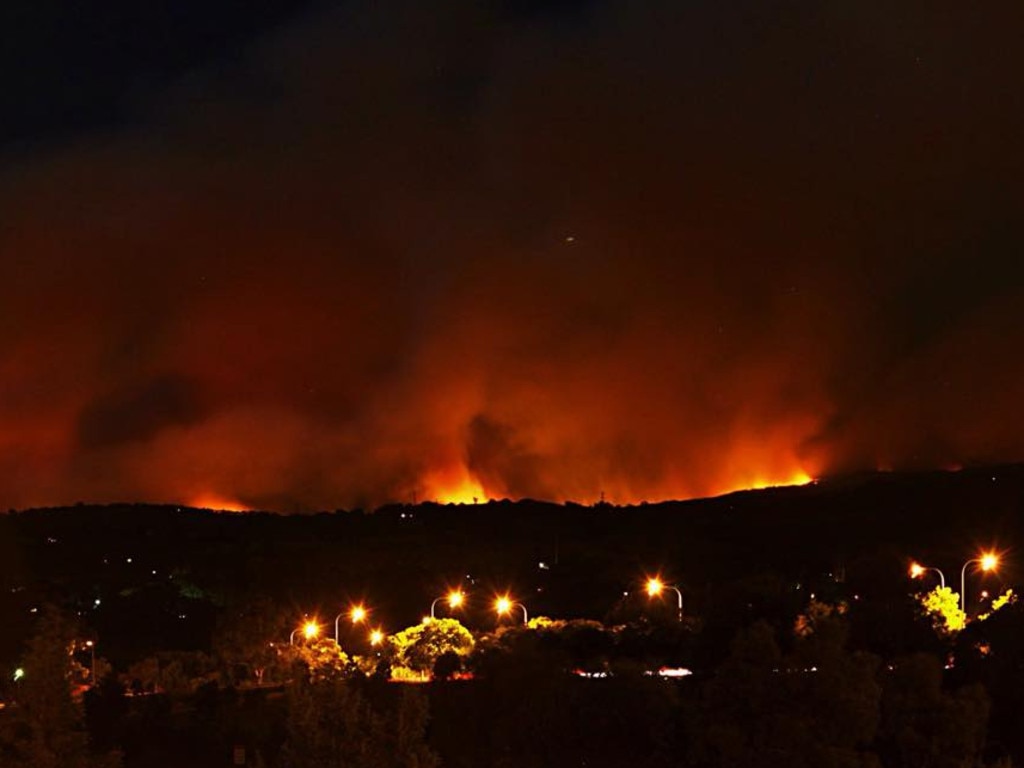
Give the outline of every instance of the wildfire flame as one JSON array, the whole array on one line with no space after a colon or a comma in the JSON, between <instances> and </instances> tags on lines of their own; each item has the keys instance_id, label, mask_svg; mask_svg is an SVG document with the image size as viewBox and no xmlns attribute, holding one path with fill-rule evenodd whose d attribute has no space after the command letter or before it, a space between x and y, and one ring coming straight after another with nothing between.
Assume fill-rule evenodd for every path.
<instances>
[{"instance_id":1,"label":"wildfire flame","mask_svg":"<svg viewBox=\"0 0 1024 768\"><path fill-rule=\"evenodd\" d=\"M774 487L806 485L815 479L802 470L798 470L792 474L781 478L765 479L767 478L756 477L750 484L736 490L755 490Z\"/></svg>"},{"instance_id":2,"label":"wildfire flame","mask_svg":"<svg viewBox=\"0 0 1024 768\"><path fill-rule=\"evenodd\" d=\"M246 505L235 499L213 492L201 492L190 499L187 503L187 505L194 508L215 510L233 512L241 512L250 511Z\"/></svg>"},{"instance_id":3,"label":"wildfire flame","mask_svg":"<svg viewBox=\"0 0 1024 768\"><path fill-rule=\"evenodd\" d=\"M461 466L451 472L445 473L436 473L428 478L424 484L427 489L426 498L445 504L473 504L486 501L488 497L487 493L480 481L465 467Z\"/></svg>"},{"instance_id":4,"label":"wildfire flame","mask_svg":"<svg viewBox=\"0 0 1024 768\"><path fill-rule=\"evenodd\" d=\"M814 482L814 476L802 468L792 466L771 471L762 469L754 471L737 472L730 479L707 485L702 493L695 493L669 482L643 493L627 487L618 487L610 482L606 493L602 493L599 497L613 504L624 505L675 500L682 500L703 496L712 497L740 491L792 486L801 486ZM422 479L420 487L425 489L424 499L444 504L472 504L484 502L491 497L482 482L462 464L445 471L440 469ZM574 498L567 494L545 500L561 503L568 501L583 503L590 501L586 496Z\"/></svg>"}]
</instances>

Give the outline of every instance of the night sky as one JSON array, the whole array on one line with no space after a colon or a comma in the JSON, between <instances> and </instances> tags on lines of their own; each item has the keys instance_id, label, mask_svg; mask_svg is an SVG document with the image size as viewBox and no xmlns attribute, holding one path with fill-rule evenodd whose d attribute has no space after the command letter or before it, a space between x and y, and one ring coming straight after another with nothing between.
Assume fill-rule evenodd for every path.
<instances>
[{"instance_id":1,"label":"night sky","mask_svg":"<svg viewBox=\"0 0 1024 768\"><path fill-rule=\"evenodd\" d=\"M180 502L288 511L373 506L390 501L501 497L624 502L690 497L853 470L945 467L1024 459L1024 6L1020 3L710 0L308 2L8 0L0 13L0 500L2 508L105 501Z\"/></svg>"}]
</instances>

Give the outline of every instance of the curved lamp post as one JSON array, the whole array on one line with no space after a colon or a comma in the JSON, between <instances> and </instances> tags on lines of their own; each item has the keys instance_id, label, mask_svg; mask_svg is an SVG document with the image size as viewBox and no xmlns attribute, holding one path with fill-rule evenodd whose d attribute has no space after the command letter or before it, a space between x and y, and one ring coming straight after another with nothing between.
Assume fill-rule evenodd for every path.
<instances>
[{"instance_id":1,"label":"curved lamp post","mask_svg":"<svg viewBox=\"0 0 1024 768\"><path fill-rule=\"evenodd\" d=\"M499 617L511 613L513 608L517 608L522 609L524 625L528 624L528 616L526 607L521 603L514 601L506 594L495 599L494 607Z\"/></svg>"},{"instance_id":2,"label":"curved lamp post","mask_svg":"<svg viewBox=\"0 0 1024 768\"><path fill-rule=\"evenodd\" d=\"M646 581L645 590L650 598L658 596L665 590L670 590L676 593L678 604L678 619L681 623L683 619L683 599L681 591L675 586L665 584L657 577L651 577Z\"/></svg>"},{"instance_id":3,"label":"curved lamp post","mask_svg":"<svg viewBox=\"0 0 1024 768\"><path fill-rule=\"evenodd\" d=\"M961 610L966 616L966 571L971 564L977 564L982 572L986 572L994 570L998 567L999 561L998 556L994 553L983 553L980 557L973 558L964 563L961 572Z\"/></svg>"},{"instance_id":4,"label":"curved lamp post","mask_svg":"<svg viewBox=\"0 0 1024 768\"><path fill-rule=\"evenodd\" d=\"M933 571L939 575L941 588L945 588L946 584L943 572L937 568L928 566L924 566L914 561L910 566L909 573L911 578L917 579L923 576L928 571Z\"/></svg>"},{"instance_id":5,"label":"curved lamp post","mask_svg":"<svg viewBox=\"0 0 1024 768\"><path fill-rule=\"evenodd\" d=\"M320 627L315 620L311 620L304 623L302 626L295 629L290 633L289 644L294 646L296 633L301 632L308 641L318 636L320 631Z\"/></svg>"},{"instance_id":6,"label":"curved lamp post","mask_svg":"<svg viewBox=\"0 0 1024 768\"><path fill-rule=\"evenodd\" d=\"M465 598L464 593L460 590L452 590L447 594L432 601L430 608L430 620L436 619L435 610L438 603L442 601L446 601L450 609L456 609L463 605Z\"/></svg>"},{"instance_id":7,"label":"curved lamp post","mask_svg":"<svg viewBox=\"0 0 1024 768\"><path fill-rule=\"evenodd\" d=\"M342 616L348 615L353 625L363 622L367 616L367 610L363 605L359 604L351 607L348 611L343 611L336 616L334 623L335 630L334 637L336 644L340 645L339 638L339 623Z\"/></svg>"}]
</instances>

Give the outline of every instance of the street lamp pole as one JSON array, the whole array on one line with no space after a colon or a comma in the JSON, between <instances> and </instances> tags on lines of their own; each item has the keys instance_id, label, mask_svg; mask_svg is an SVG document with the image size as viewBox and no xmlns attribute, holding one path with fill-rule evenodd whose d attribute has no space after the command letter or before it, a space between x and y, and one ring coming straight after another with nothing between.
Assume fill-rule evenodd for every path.
<instances>
[{"instance_id":1,"label":"street lamp pole","mask_svg":"<svg viewBox=\"0 0 1024 768\"><path fill-rule=\"evenodd\" d=\"M986 553L979 557L973 558L964 563L961 572L961 610L966 617L966 569L972 564L978 564L981 570L986 572L995 569L998 565L998 557L992 553Z\"/></svg>"},{"instance_id":2,"label":"street lamp pole","mask_svg":"<svg viewBox=\"0 0 1024 768\"><path fill-rule=\"evenodd\" d=\"M86 642L86 646L89 648L91 656L91 661L90 674L91 684L94 688L96 685L96 668L95 645L94 641L90 640Z\"/></svg>"},{"instance_id":3,"label":"street lamp pole","mask_svg":"<svg viewBox=\"0 0 1024 768\"><path fill-rule=\"evenodd\" d=\"M290 634L289 641L289 645L294 646L295 644L294 640L297 632L302 632L307 639L313 639L319 634L320 628L316 621L310 620L305 622L302 626L295 628Z\"/></svg>"},{"instance_id":4,"label":"street lamp pole","mask_svg":"<svg viewBox=\"0 0 1024 768\"><path fill-rule=\"evenodd\" d=\"M665 584L657 577L647 579L646 590L649 597L655 597L665 590L671 590L675 592L677 597L677 601L678 619L680 623L683 621L683 599L681 591L675 586Z\"/></svg>"},{"instance_id":5,"label":"street lamp pole","mask_svg":"<svg viewBox=\"0 0 1024 768\"><path fill-rule=\"evenodd\" d=\"M678 619L680 623L683 621L683 599L681 591L677 587L669 585L664 588L669 589L675 592L677 596L678 606L677 604L678 612Z\"/></svg>"},{"instance_id":6,"label":"street lamp pole","mask_svg":"<svg viewBox=\"0 0 1024 768\"><path fill-rule=\"evenodd\" d=\"M463 602L466 596L460 591L454 590L445 595L434 599L431 604L430 609L430 619L435 621L436 617L435 611L437 604L443 600L447 602L450 608L454 609L459 607Z\"/></svg>"},{"instance_id":7,"label":"street lamp pole","mask_svg":"<svg viewBox=\"0 0 1024 768\"><path fill-rule=\"evenodd\" d=\"M516 602L518 603L514 603L514 607L517 607L521 609L523 613L524 625L528 625L528 617L527 610L524 604Z\"/></svg>"},{"instance_id":8,"label":"street lamp pole","mask_svg":"<svg viewBox=\"0 0 1024 768\"><path fill-rule=\"evenodd\" d=\"M939 575L941 588L945 588L946 584L943 572L939 569L935 567L925 566L915 562L910 566L910 574L912 578L917 578L923 575L927 571L933 571Z\"/></svg>"},{"instance_id":9,"label":"street lamp pole","mask_svg":"<svg viewBox=\"0 0 1024 768\"><path fill-rule=\"evenodd\" d=\"M430 616L431 620L435 620L436 616L435 611L437 603L444 599L444 597L438 597L433 600L430 607Z\"/></svg>"},{"instance_id":10,"label":"street lamp pole","mask_svg":"<svg viewBox=\"0 0 1024 768\"><path fill-rule=\"evenodd\" d=\"M972 559L964 563L961 573L961 591L960 595L961 599L961 610L966 617L966 597L965 582L966 570L971 563L977 562L977 559Z\"/></svg>"},{"instance_id":11,"label":"street lamp pole","mask_svg":"<svg viewBox=\"0 0 1024 768\"><path fill-rule=\"evenodd\" d=\"M518 608L522 610L523 614L524 625L528 625L528 614L525 605L519 602L512 601L508 596L502 596L497 599L495 603L496 612L501 616L509 613L514 608Z\"/></svg>"},{"instance_id":12,"label":"street lamp pole","mask_svg":"<svg viewBox=\"0 0 1024 768\"><path fill-rule=\"evenodd\" d=\"M340 645L340 637L339 626L340 618L347 614L350 618L353 624L357 624L363 621L366 617L366 609L361 605L355 605L347 611L343 611L336 616L334 624L335 630L334 637L336 644Z\"/></svg>"}]
</instances>

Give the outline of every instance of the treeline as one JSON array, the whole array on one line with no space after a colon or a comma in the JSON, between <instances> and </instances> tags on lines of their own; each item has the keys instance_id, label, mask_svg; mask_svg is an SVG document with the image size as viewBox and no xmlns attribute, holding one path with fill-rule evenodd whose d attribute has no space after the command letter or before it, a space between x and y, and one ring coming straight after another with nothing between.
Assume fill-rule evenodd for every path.
<instances>
[{"instance_id":1,"label":"treeline","mask_svg":"<svg viewBox=\"0 0 1024 768\"><path fill-rule=\"evenodd\" d=\"M193 676L205 663L195 657L157 658L156 665L178 665L176 689L159 693L154 686L132 689L114 673L75 700L67 644L74 641L65 621L48 612L38 625L14 704L0 712L0 766L122 766L129 768L215 767L243 757L245 765L272 768L391 767L497 768L584 765L594 768L691 766L695 768L854 768L1009 768L1023 756L1024 611L1018 603L948 639L889 658L870 651L858 640L854 608L815 600L784 623L756 617L735 631L715 664L682 678L662 678L658 666L685 661L702 629L698 624L606 628L593 622L550 622L536 628L510 627L482 638L458 668L472 679L445 673L419 685L391 682L386 665L362 666L350 663L321 667L314 657L295 654L278 685L236 687L221 664L221 676ZM444 653L432 659L439 670Z\"/></svg>"}]
</instances>

